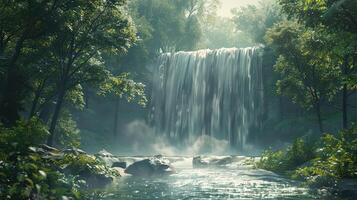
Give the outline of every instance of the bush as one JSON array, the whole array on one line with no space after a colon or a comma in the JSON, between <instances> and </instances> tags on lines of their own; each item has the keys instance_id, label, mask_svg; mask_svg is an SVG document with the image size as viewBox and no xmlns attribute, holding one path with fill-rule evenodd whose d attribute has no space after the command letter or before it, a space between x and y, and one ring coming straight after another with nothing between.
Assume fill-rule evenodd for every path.
<instances>
[{"instance_id":1,"label":"bush","mask_svg":"<svg viewBox=\"0 0 357 200\"><path fill-rule=\"evenodd\" d=\"M41 157L41 155L31 150L32 149L45 141L48 135L47 128L38 119L34 118L28 121L19 120L14 127L8 128L0 125L0 150L1 154L0 169L0 199L61 199L64 195L78 199L79 197L75 190L71 185L64 175L59 172L51 159L45 159Z\"/></svg>"},{"instance_id":2,"label":"bush","mask_svg":"<svg viewBox=\"0 0 357 200\"><path fill-rule=\"evenodd\" d=\"M326 177L324 179L328 178L333 179L337 181L343 178L357 178L357 128L353 127L352 129L346 130L341 131L337 137L331 134L324 135L321 139L321 143L320 147L317 151L317 155L311 162L311 166L302 167L297 169L294 174L294 177L302 179L307 180L309 184L316 184L316 179L322 179L319 177ZM329 181L326 185L330 185Z\"/></svg>"},{"instance_id":3,"label":"bush","mask_svg":"<svg viewBox=\"0 0 357 200\"><path fill-rule=\"evenodd\" d=\"M77 126L76 122L72 119L72 116L68 110L63 110L60 117L58 121L58 125L57 127L55 136L56 136L55 140L58 146L63 147L61 148L75 147L79 147L81 138L80 137L80 131L77 127Z\"/></svg>"},{"instance_id":4,"label":"bush","mask_svg":"<svg viewBox=\"0 0 357 200\"><path fill-rule=\"evenodd\" d=\"M257 167L279 173L289 175L293 178L303 180L309 185L318 187L335 185L340 179L347 178L357 178L357 129L355 125L352 129L340 131L339 135L335 136L331 134L325 134L315 145L311 143L307 143L306 140L298 139L289 147L285 150L272 151L272 150L265 151L262 155L260 160L257 164Z\"/></svg>"},{"instance_id":5,"label":"bush","mask_svg":"<svg viewBox=\"0 0 357 200\"><path fill-rule=\"evenodd\" d=\"M38 120L34 118L28 121L19 121L14 127L8 128L0 126L0 199L50 199L86 199L91 197L91 192L87 192L87 185L82 179L84 175L89 175L86 177L94 177L94 180L111 180L106 177L118 175L114 171L109 169L95 157L85 154L79 154L75 152L69 153L64 153L53 148L41 145L46 139L48 132L45 126ZM65 169L69 169L68 173L65 173Z\"/></svg>"},{"instance_id":6,"label":"bush","mask_svg":"<svg viewBox=\"0 0 357 200\"><path fill-rule=\"evenodd\" d=\"M49 134L47 128L42 124L40 120L36 118L32 118L32 119L28 121L22 120L18 121L14 127L9 128L3 127L5 126L0 125L0 149L2 154L0 158L3 160L7 157L9 157L9 153L13 154L18 153L20 154L28 151L28 148L31 146L40 144L44 142Z\"/></svg>"},{"instance_id":7,"label":"bush","mask_svg":"<svg viewBox=\"0 0 357 200\"><path fill-rule=\"evenodd\" d=\"M81 154L77 155L73 154L66 154L63 159L59 160L60 161L56 164L59 166L66 169L70 174L75 175L83 176L99 174L103 174L111 176L119 176L118 172L107 167L104 162L103 162L94 156L89 155L85 154Z\"/></svg>"},{"instance_id":8,"label":"bush","mask_svg":"<svg viewBox=\"0 0 357 200\"><path fill-rule=\"evenodd\" d=\"M285 173L296 168L296 167L305 163L311 159L314 155L313 146L306 140L299 138L294 141L294 143L285 150L280 150L276 151L268 150L263 153L260 160L257 164L257 167L278 173Z\"/></svg>"}]
</instances>

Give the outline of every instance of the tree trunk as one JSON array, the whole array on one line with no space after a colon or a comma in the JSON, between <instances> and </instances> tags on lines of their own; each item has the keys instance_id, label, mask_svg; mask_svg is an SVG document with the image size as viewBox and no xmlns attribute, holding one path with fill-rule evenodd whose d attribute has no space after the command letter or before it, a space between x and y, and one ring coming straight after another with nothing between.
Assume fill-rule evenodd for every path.
<instances>
[{"instance_id":1,"label":"tree trunk","mask_svg":"<svg viewBox=\"0 0 357 200\"><path fill-rule=\"evenodd\" d=\"M5 84L4 88L3 99L0 106L1 120L7 125L11 125L15 123L19 118L19 111L21 106L20 99L21 101L20 95L23 90L22 87L23 77L21 77L16 66L16 62L20 56L24 41L25 41L25 33L17 40L13 54L10 59L7 65L7 71Z\"/></svg>"},{"instance_id":2,"label":"tree trunk","mask_svg":"<svg viewBox=\"0 0 357 200\"><path fill-rule=\"evenodd\" d=\"M343 92L342 97L342 125L343 129L347 129L348 128L348 124L347 107L348 100L348 96L347 92L348 94L347 86L348 85L344 84L342 94Z\"/></svg>"},{"instance_id":3,"label":"tree trunk","mask_svg":"<svg viewBox=\"0 0 357 200\"><path fill-rule=\"evenodd\" d=\"M46 103L43 105L39 107L43 107L42 109L40 108L39 118L43 121L44 124L48 124L48 123L50 116L51 111L53 106L52 105L51 103Z\"/></svg>"},{"instance_id":4,"label":"tree trunk","mask_svg":"<svg viewBox=\"0 0 357 200\"><path fill-rule=\"evenodd\" d=\"M319 129L320 133L322 134L324 132L322 120L321 113L320 101L318 101L315 105L316 112L318 121Z\"/></svg>"},{"instance_id":5,"label":"tree trunk","mask_svg":"<svg viewBox=\"0 0 357 200\"><path fill-rule=\"evenodd\" d=\"M66 91L63 85L63 88L60 88L59 93L57 98L57 102L55 107L54 114L53 114L49 130L50 134L50 135L48 138L47 143L49 146L53 146L54 144L55 135L55 131L58 120L63 103Z\"/></svg>"},{"instance_id":6,"label":"tree trunk","mask_svg":"<svg viewBox=\"0 0 357 200\"><path fill-rule=\"evenodd\" d=\"M347 114L348 92L347 84L343 84L342 95L342 127L343 129L347 129L348 127L348 118ZM344 60L344 64L342 66L342 72L345 77L348 75L348 64L349 60L347 55Z\"/></svg>"},{"instance_id":7,"label":"tree trunk","mask_svg":"<svg viewBox=\"0 0 357 200\"><path fill-rule=\"evenodd\" d=\"M35 115L38 102L40 97L45 84L45 81L42 81L40 85L38 87L35 92L35 96L33 101L32 104L29 116L29 119L33 117Z\"/></svg>"}]
</instances>

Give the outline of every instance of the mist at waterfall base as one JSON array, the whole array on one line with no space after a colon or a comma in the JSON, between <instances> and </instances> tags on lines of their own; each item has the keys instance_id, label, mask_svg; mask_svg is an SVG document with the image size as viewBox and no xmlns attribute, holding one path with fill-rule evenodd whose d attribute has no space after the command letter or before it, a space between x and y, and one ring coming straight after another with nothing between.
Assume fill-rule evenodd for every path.
<instances>
[{"instance_id":1,"label":"mist at waterfall base","mask_svg":"<svg viewBox=\"0 0 357 200\"><path fill-rule=\"evenodd\" d=\"M249 136L260 131L263 112L263 85L261 52L259 46L249 48L226 48L214 50L203 50L188 52L166 53L161 55L153 66L152 72L153 76L151 101L149 106L150 112L149 120L136 120L128 124L125 128L125 141L130 141L130 152L136 154L192 155L203 154L212 154L216 155L231 154L253 154L257 150L248 143Z\"/></svg>"}]
</instances>

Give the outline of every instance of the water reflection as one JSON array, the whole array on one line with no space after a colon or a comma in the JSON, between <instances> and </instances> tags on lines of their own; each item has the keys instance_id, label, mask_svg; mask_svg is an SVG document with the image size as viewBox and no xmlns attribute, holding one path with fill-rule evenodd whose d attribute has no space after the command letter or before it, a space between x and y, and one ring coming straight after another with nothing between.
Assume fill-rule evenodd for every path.
<instances>
[{"instance_id":1,"label":"water reflection","mask_svg":"<svg viewBox=\"0 0 357 200\"><path fill-rule=\"evenodd\" d=\"M189 165L185 165L175 165L178 169L178 173L169 177L141 178L127 176L120 179L107 190L108 194L105 200L130 199L163 199L167 200L190 199L253 199L336 199L330 196L325 192L311 190L300 186L300 183L289 180L270 172L263 170L247 168L209 168L201 169L193 168Z\"/></svg>"}]
</instances>

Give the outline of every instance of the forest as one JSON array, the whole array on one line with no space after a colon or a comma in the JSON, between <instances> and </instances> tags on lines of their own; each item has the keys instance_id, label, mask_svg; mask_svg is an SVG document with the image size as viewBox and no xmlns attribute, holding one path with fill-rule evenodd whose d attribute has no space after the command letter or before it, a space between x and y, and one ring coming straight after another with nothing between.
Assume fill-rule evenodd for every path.
<instances>
[{"instance_id":1,"label":"forest","mask_svg":"<svg viewBox=\"0 0 357 200\"><path fill-rule=\"evenodd\" d=\"M107 200L124 199L357 199L357 0L256 0L252 1L206 0L0 0L0 199L102 199Z\"/></svg>"}]
</instances>

